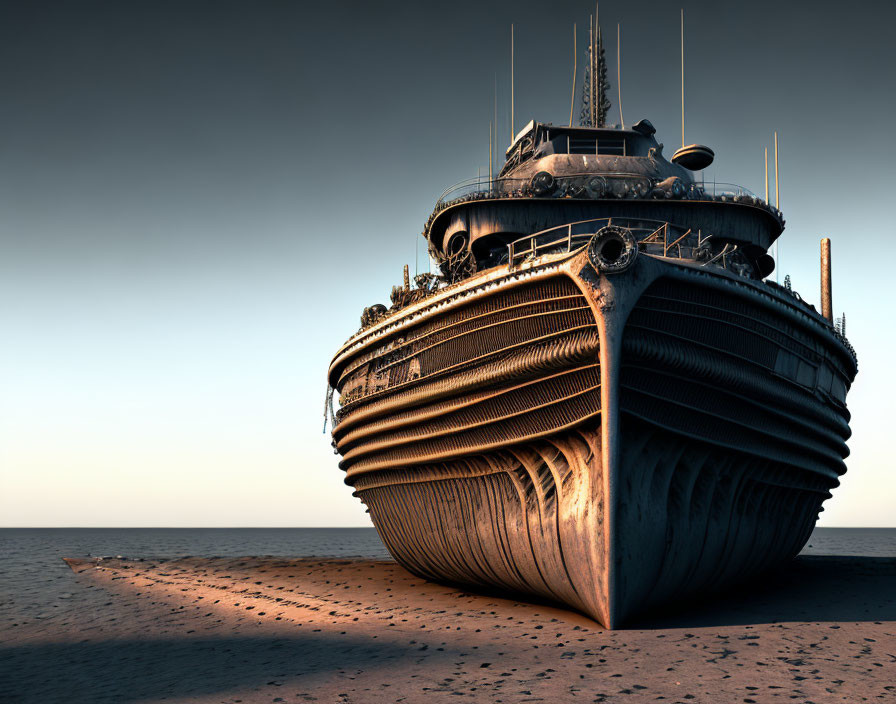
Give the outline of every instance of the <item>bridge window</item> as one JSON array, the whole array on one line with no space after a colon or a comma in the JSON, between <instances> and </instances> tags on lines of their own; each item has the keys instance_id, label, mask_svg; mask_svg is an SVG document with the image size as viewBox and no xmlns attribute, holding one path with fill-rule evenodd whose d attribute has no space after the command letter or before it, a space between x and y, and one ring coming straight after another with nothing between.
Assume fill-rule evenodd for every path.
<instances>
[{"instance_id":1,"label":"bridge window","mask_svg":"<svg viewBox=\"0 0 896 704\"><path fill-rule=\"evenodd\" d=\"M612 155L625 156L630 153L624 139L616 139L612 138L596 139L592 137L578 137L568 136L567 145L569 154Z\"/></svg>"}]
</instances>

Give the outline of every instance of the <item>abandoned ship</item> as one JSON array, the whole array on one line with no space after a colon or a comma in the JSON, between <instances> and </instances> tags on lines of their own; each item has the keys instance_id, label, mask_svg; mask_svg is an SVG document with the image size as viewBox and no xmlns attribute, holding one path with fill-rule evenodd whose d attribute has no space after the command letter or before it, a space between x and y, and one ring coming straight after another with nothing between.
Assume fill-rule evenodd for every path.
<instances>
[{"instance_id":1,"label":"abandoned ship","mask_svg":"<svg viewBox=\"0 0 896 704\"><path fill-rule=\"evenodd\" d=\"M823 293L822 314L789 289L767 279L775 264L768 251L785 226L779 209L741 188L706 184L695 178L715 156L703 145L682 146L668 161L649 120L625 128L604 126L608 105L602 47L592 38L579 126L531 122L513 138L500 173L455 186L439 199L423 233L440 273L420 275L393 290L391 309L379 304L363 310L362 328L339 349L329 368L329 385L340 395L332 435L347 482L365 505L386 547L403 567L425 579L534 596L571 606L613 629L657 605L721 589L795 556L804 545L829 494L845 470L849 415L844 400L857 371L856 355L832 317L829 285Z\"/></svg>"}]
</instances>

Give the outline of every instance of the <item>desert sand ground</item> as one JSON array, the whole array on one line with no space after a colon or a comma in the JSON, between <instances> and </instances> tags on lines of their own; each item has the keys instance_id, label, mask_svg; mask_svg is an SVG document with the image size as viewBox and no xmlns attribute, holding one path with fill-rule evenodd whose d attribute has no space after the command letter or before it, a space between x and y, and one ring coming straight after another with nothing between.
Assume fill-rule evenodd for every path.
<instances>
[{"instance_id":1,"label":"desert sand ground","mask_svg":"<svg viewBox=\"0 0 896 704\"><path fill-rule=\"evenodd\" d=\"M676 612L652 615L624 630L608 631L581 615L547 605L520 602L426 583L389 561L255 558L191 558L168 561L71 559L73 588L93 590L93 606L70 609L6 627L0 652L0 702L377 702L609 702L726 703L896 701L896 558L802 556L781 572L711 601L686 605Z\"/></svg>"}]
</instances>

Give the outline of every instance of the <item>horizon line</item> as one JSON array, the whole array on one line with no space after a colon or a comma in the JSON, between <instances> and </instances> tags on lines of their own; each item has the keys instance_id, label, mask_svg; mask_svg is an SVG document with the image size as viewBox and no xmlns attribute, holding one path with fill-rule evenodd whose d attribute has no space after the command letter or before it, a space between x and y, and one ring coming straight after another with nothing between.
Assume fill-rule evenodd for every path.
<instances>
[{"instance_id":1,"label":"horizon line","mask_svg":"<svg viewBox=\"0 0 896 704\"><path fill-rule=\"evenodd\" d=\"M292 530L301 529L367 529L376 530L374 526L242 526L238 525L232 526L201 526L197 525L175 526L116 526L100 525L92 526L0 526L0 530L56 530L91 529L114 530L149 530L153 529L164 530L183 530L187 529L218 530L249 530L254 529L263 530L286 529ZM816 526L812 529L860 529L864 530L871 529L881 529L885 530L896 529L896 525L890 526L883 526L872 525L868 526Z\"/></svg>"}]
</instances>

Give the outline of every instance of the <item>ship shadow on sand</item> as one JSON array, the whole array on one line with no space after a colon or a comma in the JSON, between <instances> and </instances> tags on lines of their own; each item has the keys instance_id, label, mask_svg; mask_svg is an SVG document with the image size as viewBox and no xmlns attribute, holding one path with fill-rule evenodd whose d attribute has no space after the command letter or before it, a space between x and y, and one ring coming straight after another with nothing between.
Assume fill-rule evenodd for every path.
<instances>
[{"instance_id":1,"label":"ship shadow on sand","mask_svg":"<svg viewBox=\"0 0 896 704\"><path fill-rule=\"evenodd\" d=\"M765 572L736 586L707 594L697 594L689 598L644 611L638 617L623 624L622 630L654 630L802 622L865 622L896 621L896 557L801 555L782 567ZM467 595L507 601L513 604L552 609L567 614L563 620L603 628L588 616L551 601L528 595L512 595L493 589L453 585Z\"/></svg>"},{"instance_id":2,"label":"ship shadow on sand","mask_svg":"<svg viewBox=\"0 0 896 704\"><path fill-rule=\"evenodd\" d=\"M801 555L782 567L762 574L737 586L710 597L699 596L672 607L667 604L659 610L650 611L626 626L631 629L657 629L711 627L796 622L863 622L896 621L896 557Z\"/></svg>"},{"instance_id":3,"label":"ship shadow on sand","mask_svg":"<svg viewBox=\"0 0 896 704\"><path fill-rule=\"evenodd\" d=\"M294 637L284 636L246 637L242 636L109 639L84 643L39 643L0 648L0 700L27 703L64 701L70 704L101 702L136 702L166 698L174 701L248 689L260 689L268 694L266 701L295 701L338 671L353 673L413 662L419 647L382 639L372 640L366 636L312 633ZM443 652L427 652L427 659L458 656L452 648L445 648ZM309 678L298 684L297 677Z\"/></svg>"}]
</instances>

